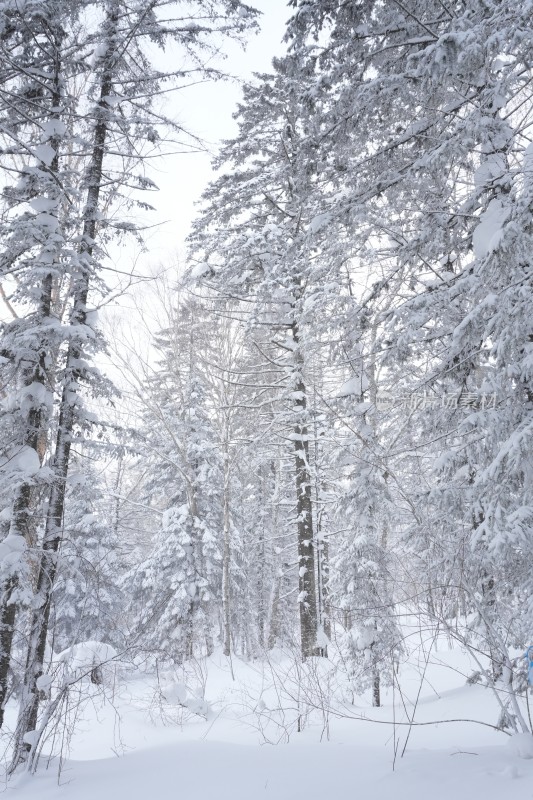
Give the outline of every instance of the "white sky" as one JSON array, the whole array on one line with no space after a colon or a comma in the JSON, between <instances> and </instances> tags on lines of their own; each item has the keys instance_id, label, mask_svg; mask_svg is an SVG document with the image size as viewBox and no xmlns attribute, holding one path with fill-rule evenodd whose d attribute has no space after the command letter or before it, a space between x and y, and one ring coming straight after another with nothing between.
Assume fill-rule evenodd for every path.
<instances>
[{"instance_id":1,"label":"white sky","mask_svg":"<svg viewBox=\"0 0 533 800\"><path fill-rule=\"evenodd\" d=\"M147 200L157 209L146 217L146 223L155 227L144 236L150 252L142 254L128 247L113 253L113 259L119 268L129 273L135 261L135 272L146 274L159 266L172 267L178 260L183 260L184 244L194 213L194 205L212 176L210 155L206 153L193 153L172 156L159 160L150 176L159 185L159 192L148 195ZM224 81L203 84L175 93L171 107L165 112L174 117L189 130L205 139L214 154L220 140L233 136L237 130L232 115L241 96L241 89L237 83ZM227 73L247 79L256 71L269 72L272 58L283 53L282 39L286 22L291 13L286 0L248 0L249 4L262 12L260 33L249 37L245 52L236 44L228 42L224 48L227 58L219 64Z\"/></svg>"}]
</instances>

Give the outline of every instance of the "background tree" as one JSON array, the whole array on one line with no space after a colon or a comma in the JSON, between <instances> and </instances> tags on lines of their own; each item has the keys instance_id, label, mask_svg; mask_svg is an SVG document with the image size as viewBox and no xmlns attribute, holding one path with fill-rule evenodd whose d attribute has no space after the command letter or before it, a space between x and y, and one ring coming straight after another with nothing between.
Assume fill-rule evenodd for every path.
<instances>
[{"instance_id":1,"label":"background tree","mask_svg":"<svg viewBox=\"0 0 533 800\"><path fill-rule=\"evenodd\" d=\"M125 599L117 584L117 576L123 570L124 554L116 529L108 523L108 506L101 490L101 480L95 470L87 467L82 458L71 466L67 490L66 509L63 525L64 530L57 576L53 589L50 627L54 652L59 652L85 641L107 642L122 651L125 643L125 630L119 626L124 616Z\"/></svg>"},{"instance_id":2,"label":"background tree","mask_svg":"<svg viewBox=\"0 0 533 800\"><path fill-rule=\"evenodd\" d=\"M125 580L135 588L132 596L132 609L139 609L136 626L147 646L167 654L179 662L213 649L213 635L218 622L218 611L222 598L223 511L224 467L222 451L217 447L216 433L208 412L205 378L198 366L202 345L198 306L183 306L173 315L172 326L159 334L158 345L161 356L158 369L150 380L150 398L146 405L146 449L152 476L145 488L146 503L154 503L162 513L162 524L156 534L150 555ZM154 586L165 587L162 595L153 591Z\"/></svg>"}]
</instances>

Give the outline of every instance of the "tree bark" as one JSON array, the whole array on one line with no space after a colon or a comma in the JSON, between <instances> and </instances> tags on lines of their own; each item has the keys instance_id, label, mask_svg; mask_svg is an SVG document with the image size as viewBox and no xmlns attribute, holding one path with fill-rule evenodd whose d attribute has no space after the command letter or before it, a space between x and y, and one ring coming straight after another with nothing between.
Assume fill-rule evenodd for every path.
<instances>
[{"instance_id":1,"label":"tree bark","mask_svg":"<svg viewBox=\"0 0 533 800\"><path fill-rule=\"evenodd\" d=\"M313 510L309 452L309 431L306 423L307 395L303 375L303 357L297 348L294 353L294 375L293 388L295 400L296 423L294 429L294 448L297 522L300 630L302 659L321 654L317 645L318 623L318 615L315 564L315 547L313 525ZM299 338L297 325L293 322L292 329L294 342L298 346Z\"/></svg>"},{"instance_id":2,"label":"tree bark","mask_svg":"<svg viewBox=\"0 0 533 800\"><path fill-rule=\"evenodd\" d=\"M380 707L380 674L378 669L374 668L373 676L372 697L372 703L373 707Z\"/></svg>"}]
</instances>

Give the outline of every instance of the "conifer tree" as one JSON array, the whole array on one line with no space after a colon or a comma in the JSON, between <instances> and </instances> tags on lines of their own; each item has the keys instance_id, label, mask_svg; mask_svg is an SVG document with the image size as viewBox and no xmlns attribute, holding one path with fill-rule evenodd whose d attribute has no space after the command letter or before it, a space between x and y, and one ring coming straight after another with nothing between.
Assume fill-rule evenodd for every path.
<instances>
[{"instance_id":1,"label":"conifer tree","mask_svg":"<svg viewBox=\"0 0 533 800\"><path fill-rule=\"evenodd\" d=\"M161 355L158 368L150 380L150 396L146 406L146 456L152 466L152 476L145 489L148 499L162 510L161 527L155 532L151 553L125 580L133 587L132 608L141 611L136 616L135 625L147 647L179 662L213 649L213 639L218 623L218 611L222 596L222 578L221 574L223 513L222 506L223 460L206 404L207 395L205 381L198 367L200 350L198 308L181 306L173 325L158 335L158 348Z\"/></svg>"},{"instance_id":2,"label":"conifer tree","mask_svg":"<svg viewBox=\"0 0 533 800\"><path fill-rule=\"evenodd\" d=\"M117 579L122 563L121 543L117 538L115 528L109 524L107 515L108 509L101 492L98 476L94 470L83 465L83 458L71 466L67 491L63 539L60 551L58 573L53 589L51 617L52 647L57 653L84 641L94 641L108 643L120 650L124 644L126 631L121 623L124 617L124 597L118 586Z\"/></svg>"}]
</instances>

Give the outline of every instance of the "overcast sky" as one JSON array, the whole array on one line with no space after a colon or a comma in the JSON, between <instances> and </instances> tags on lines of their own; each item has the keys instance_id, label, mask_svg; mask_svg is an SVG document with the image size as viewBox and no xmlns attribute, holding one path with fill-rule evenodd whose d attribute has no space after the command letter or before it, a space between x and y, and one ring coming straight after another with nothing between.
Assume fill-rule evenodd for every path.
<instances>
[{"instance_id":1,"label":"overcast sky","mask_svg":"<svg viewBox=\"0 0 533 800\"><path fill-rule=\"evenodd\" d=\"M128 271L128 261L139 259L136 270L147 271L159 264L168 265L183 257L185 241L194 212L194 205L211 177L211 156L206 153L192 153L159 159L151 176L159 187L159 192L147 198L156 208L156 212L149 215L148 222L157 226L145 235L150 253L139 256L128 248L118 254L122 268ZM239 85L231 82L218 82L192 87L175 94L170 111L187 128L204 139L214 154L218 142L235 134L237 129L232 116L241 95ZM245 51L233 43L226 46L227 58L221 64L228 73L249 79L253 72L269 72L273 56L283 53L282 39L286 21L292 13L285 0L249 0L250 4L262 12L260 33L249 38L249 43Z\"/></svg>"}]
</instances>

